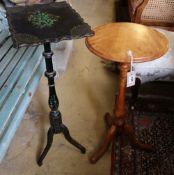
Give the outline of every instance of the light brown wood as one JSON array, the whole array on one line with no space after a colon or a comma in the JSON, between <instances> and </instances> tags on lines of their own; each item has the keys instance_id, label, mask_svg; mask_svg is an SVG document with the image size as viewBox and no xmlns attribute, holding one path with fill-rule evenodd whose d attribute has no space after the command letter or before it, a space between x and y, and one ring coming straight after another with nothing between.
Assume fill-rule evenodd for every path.
<instances>
[{"instance_id":1,"label":"light brown wood","mask_svg":"<svg viewBox=\"0 0 174 175\"><path fill-rule=\"evenodd\" d=\"M134 22L137 23L142 24L141 20L141 16L145 7L147 4L149 0L144 0L139 7L138 5L137 8L135 10L134 17L130 19Z\"/></svg>"},{"instance_id":2,"label":"light brown wood","mask_svg":"<svg viewBox=\"0 0 174 175\"><path fill-rule=\"evenodd\" d=\"M98 56L102 57L109 60L120 62L120 67L119 88L114 109L114 116L107 113L105 116L105 120L109 127L109 129L103 143L99 149L91 156L90 161L92 163L96 163L103 155L107 150L114 136L118 133L122 132L127 135L129 139L133 146L146 150L150 151L154 151L153 146L139 142L135 138L133 126L126 123L125 119L126 115L125 102L125 93L126 89L127 73L130 66L128 62L130 62L127 55L127 51L131 49L135 57L135 62L146 61L155 59L161 56L166 52L168 47L168 43L166 39L163 35L159 33L154 30L144 26L131 23L112 23L96 28L94 37L87 38L86 44L90 51L91 51Z\"/></svg>"},{"instance_id":3,"label":"light brown wood","mask_svg":"<svg viewBox=\"0 0 174 175\"><path fill-rule=\"evenodd\" d=\"M125 105L125 93L126 89L127 77L127 73L129 70L129 66L130 68L129 64L125 63L121 63L119 68L120 68L119 84L118 94L116 98L115 108L114 110L115 118L124 118L126 114Z\"/></svg>"},{"instance_id":4,"label":"light brown wood","mask_svg":"<svg viewBox=\"0 0 174 175\"><path fill-rule=\"evenodd\" d=\"M104 142L101 146L99 150L91 156L90 161L92 164L96 163L103 155L108 149L111 143L111 140L112 142L114 135L115 137L116 129L117 129L115 125L112 125L109 129L106 136L104 140Z\"/></svg>"},{"instance_id":5,"label":"light brown wood","mask_svg":"<svg viewBox=\"0 0 174 175\"><path fill-rule=\"evenodd\" d=\"M90 51L94 53L96 55L108 60L110 60L118 62L130 62L130 61L127 55L128 50L131 50L133 54L134 58L134 62L141 62L148 61L156 59L160 57L166 53L168 49L168 41L164 35L157 31L149 27L144 26L140 24L128 23L111 23L96 28L94 29L95 33L95 35L86 39L86 44Z\"/></svg>"},{"instance_id":6,"label":"light brown wood","mask_svg":"<svg viewBox=\"0 0 174 175\"><path fill-rule=\"evenodd\" d=\"M102 157L109 147L114 137L117 133L118 131L118 134L122 132L128 136L128 138L132 145L138 148L143 149L147 151L154 151L154 149L152 145L142 143L137 140L136 140L133 127L132 125L126 123L125 119L126 115L125 102L125 98L126 82L126 78L127 72L129 68L129 64L127 63L121 63L120 66L120 72L118 96L117 95L114 112L114 116L110 115L111 114L106 113L105 117L105 121L109 128L106 136L105 136L103 144L100 147L90 158L90 162L93 163L95 163Z\"/></svg>"}]
</instances>

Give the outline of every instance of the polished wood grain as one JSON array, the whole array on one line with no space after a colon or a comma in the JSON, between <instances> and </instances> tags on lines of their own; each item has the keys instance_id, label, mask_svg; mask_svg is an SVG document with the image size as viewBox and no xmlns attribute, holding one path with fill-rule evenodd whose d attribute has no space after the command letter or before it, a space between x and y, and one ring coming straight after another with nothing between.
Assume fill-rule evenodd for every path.
<instances>
[{"instance_id":1,"label":"polished wood grain","mask_svg":"<svg viewBox=\"0 0 174 175\"><path fill-rule=\"evenodd\" d=\"M112 23L95 28L95 36L86 38L86 44L90 51L102 58L120 63L119 69L120 67L119 85L118 94L115 101L116 101L113 116L106 112L105 119L108 127L109 127L103 143L100 147L90 158L90 163L96 163L103 155L107 150L114 137L118 133L122 132L129 137L127 137L133 146L143 149L147 151L154 151L154 147L151 145L142 143L136 140L133 126L125 122L125 118L127 114L125 106L125 96L127 77L127 73L130 68L130 61L128 58L127 51L131 49L135 58L134 61L137 62L148 61L156 59L166 53L168 46L168 42L166 38L160 33L150 28L144 26L131 23Z\"/></svg>"},{"instance_id":2,"label":"polished wood grain","mask_svg":"<svg viewBox=\"0 0 174 175\"><path fill-rule=\"evenodd\" d=\"M166 53L168 49L168 41L164 35L157 31L149 27L141 25L142 24L126 23L110 23L98 27L94 29L95 33L95 35L86 39L86 44L90 51L99 56L105 59L114 61L119 62L128 62L130 61L127 55L128 50L131 50L133 54L134 58L134 62L141 62L148 61L156 59L160 57Z\"/></svg>"}]
</instances>

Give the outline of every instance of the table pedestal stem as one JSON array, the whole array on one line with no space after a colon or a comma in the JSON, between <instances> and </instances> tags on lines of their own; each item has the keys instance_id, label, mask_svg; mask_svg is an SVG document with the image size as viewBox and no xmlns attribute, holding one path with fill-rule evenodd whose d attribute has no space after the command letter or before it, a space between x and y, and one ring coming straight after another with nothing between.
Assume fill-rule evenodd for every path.
<instances>
[{"instance_id":1,"label":"table pedestal stem","mask_svg":"<svg viewBox=\"0 0 174 175\"><path fill-rule=\"evenodd\" d=\"M59 101L57 97L56 92L54 80L55 75L56 77L56 73L53 69L52 57L53 53L51 50L51 47L49 42L45 42L47 43L44 43L44 49L43 56L45 57L46 69L45 75L48 79L49 93L49 98L48 103L51 110L50 113L49 117L50 121L50 127L47 134L47 142L46 146L44 150L40 156L37 162L39 166L41 166L43 161L43 160L47 154L52 144L54 134L56 134L63 133L68 142L69 142L76 147L83 153L87 152L86 151L86 149L80 144L71 137L68 129L62 122L62 117L60 112L58 109L59 105Z\"/></svg>"},{"instance_id":2,"label":"table pedestal stem","mask_svg":"<svg viewBox=\"0 0 174 175\"><path fill-rule=\"evenodd\" d=\"M114 138L117 132L119 133L122 132L126 135L128 136L128 138L132 145L138 148L143 149L147 151L154 151L153 147L152 146L148 144L144 144L137 141L135 137L133 126L129 124L125 123L126 112L125 107L125 96L127 77L127 73L129 69L129 65L126 63L121 63L120 66L119 86L118 95L116 101L114 112L114 116L113 117L108 113L106 113L105 118L105 120L107 124L109 127L109 129L105 138L104 141L103 145L100 147L98 151L91 156L90 161L92 163L96 163L103 155L107 150L109 148L110 144Z\"/></svg>"}]
</instances>

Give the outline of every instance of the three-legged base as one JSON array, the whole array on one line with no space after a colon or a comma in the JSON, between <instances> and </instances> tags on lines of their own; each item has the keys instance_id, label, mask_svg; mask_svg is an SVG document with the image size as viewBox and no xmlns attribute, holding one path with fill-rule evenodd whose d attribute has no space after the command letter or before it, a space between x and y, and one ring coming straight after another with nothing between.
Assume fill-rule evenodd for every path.
<instances>
[{"instance_id":1,"label":"three-legged base","mask_svg":"<svg viewBox=\"0 0 174 175\"><path fill-rule=\"evenodd\" d=\"M66 138L66 140L80 150L82 154L83 152L83 155L86 151L86 149L80 144L75 140L72 138L67 127L64 125L62 123L59 129L59 132L54 132L56 131L52 128L54 127L50 127L47 134L47 144L44 150L40 156L37 162L39 166L41 166L43 161L43 160L47 154L52 144L53 140L53 138L54 134L58 134L63 133L65 138Z\"/></svg>"},{"instance_id":2,"label":"three-legged base","mask_svg":"<svg viewBox=\"0 0 174 175\"><path fill-rule=\"evenodd\" d=\"M56 73L53 68L52 57L53 53L51 50L51 46L49 42L45 42L47 43L44 43L44 49L43 56L45 57L46 69L45 75L48 79L49 92L49 96L48 103L51 110L50 113L49 117L50 121L50 127L47 134L47 142L46 146L44 150L37 161L38 165L41 166L43 161L43 160L47 154L52 144L54 134L58 134L63 133L68 142L69 142L76 147L83 153L87 152L86 151L86 149L80 144L71 137L68 129L62 122L62 117L60 112L58 109L59 105L59 101L56 92L54 78L56 75Z\"/></svg>"},{"instance_id":3,"label":"three-legged base","mask_svg":"<svg viewBox=\"0 0 174 175\"><path fill-rule=\"evenodd\" d=\"M112 141L116 134L122 132L126 135L127 135L129 140L134 147L148 151L155 151L152 145L146 144L144 144L136 140L134 132L133 126L130 124L125 123L124 119L120 118L121 119L116 119L113 117L108 113L106 113L105 116L105 121L107 125L109 128L105 138L104 141L103 145L98 149L98 151L93 154L90 158L90 162L93 164L97 162L104 154L108 149Z\"/></svg>"}]
</instances>

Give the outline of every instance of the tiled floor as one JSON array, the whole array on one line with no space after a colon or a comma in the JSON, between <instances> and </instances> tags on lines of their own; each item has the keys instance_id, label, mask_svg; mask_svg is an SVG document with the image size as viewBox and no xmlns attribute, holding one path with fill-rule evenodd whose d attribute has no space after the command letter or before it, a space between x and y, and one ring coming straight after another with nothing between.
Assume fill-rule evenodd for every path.
<instances>
[{"instance_id":1,"label":"tiled floor","mask_svg":"<svg viewBox=\"0 0 174 175\"><path fill-rule=\"evenodd\" d=\"M97 164L92 165L88 162L88 158L101 142L105 132L105 125L103 120L103 116L106 111L112 112L112 107L114 103L114 95L116 84L114 74L105 69L101 59L89 52L86 47L83 39L74 41L74 48L67 70L56 81L56 89L57 89L60 102L60 109L62 113L64 123L69 129L72 136L87 148L87 153L83 155L65 140L62 135L55 135L52 147L44 162L43 167L38 167L36 163L36 158L39 151L45 144L46 138L46 134L49 124L48 117L49 109L47 103L48 93L47 82L45 77L42 78L40 85L24 118L12 142L7 155L0 166L0 175L110 175L110 149ZM89 24L93 27L109 22L113 21L114 0L72 0L73 6Z\"/></svg>"}]
</instances>

